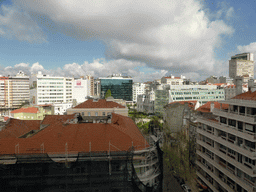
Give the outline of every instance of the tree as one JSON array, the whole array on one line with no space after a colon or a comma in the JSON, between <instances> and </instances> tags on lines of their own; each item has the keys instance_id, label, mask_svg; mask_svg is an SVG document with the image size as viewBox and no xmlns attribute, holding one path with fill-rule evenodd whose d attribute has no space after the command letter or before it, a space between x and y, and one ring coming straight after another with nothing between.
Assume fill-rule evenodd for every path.
<instances>
[{"instance_id":1,"label":"tree","mask_svg":"<svg viewBox=\"0 0 256 192\"><path fill-rule=\"evenodd\" d=\"M112 90L108 89L105 95L105 99L111 96L111 91Z\"/></svg>"}]
</instances>

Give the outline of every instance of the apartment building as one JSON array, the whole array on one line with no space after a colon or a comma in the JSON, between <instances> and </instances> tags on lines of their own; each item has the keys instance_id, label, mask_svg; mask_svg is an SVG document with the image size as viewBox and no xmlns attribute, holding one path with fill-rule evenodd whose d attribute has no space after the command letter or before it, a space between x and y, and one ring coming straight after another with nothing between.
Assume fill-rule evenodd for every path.
<instances>
[{"instance_id":1,"label":"apartment building","mask_svg":"<svg viewBox=\"0 0 256 192\"><path fill-rule=\"evenodd\" d=\"M198 123L197 132L197 175L213 192L229 192L233 191L244 192L251 192L256 191L256 145L256 92L248 92L240 94L229 100L224 101L220 101L219 106L213 106L213 104L206 110L202 110L202 116L197 119Z\"/></svg>"},{"instance_id":2,"label":"apartment building","mask_svg":"<svg viewBox=\"0 0 256 192\"><path fill-rule=\"evenodd\" d=\"M250 78L254 78L254 62L253 53L243 53L241 54L236 54L236 55L231 57L231 60L229 60L229 77L234 79L237 76L242 76L244 77L244 81L247 82Z\"/></svg>"},{"instance_id":3,"label":"apartment building","mask_svg":"<svg viewBox=\"0 0 256 192\"><path fill-rule=\"evenodd\" d=\"M95 93L94 86L95 86L94 83L94 77L90 75L87 75L86 78L89 82L89 88L88 86L89 96L94 96L95 95L94 91Z\"/></svg>"},{"instance_id":4,"label":"apartment building","mask_svg":"<svg viewBox=\"0 0 256 192\"><path fill-rule=\"evenodd\" d=\"M225 96L224 89L219 89L218 90L217 85L172 85L170 86L169 95L169 103L177 101L186 101L195 100L199 101L199 105L201 106L209 101L216 101L225 100Z\"/></svg>"},{"instance_id":5,"label":"apartment building","mask_svg":"<svg viewBox=\"0 0 256 192\"><path fill-rule=\"evenodd\" d=\"M136 102L137 102L137 98L139 94L140 95L145 94L146 91L145 86L146 88L146 84L142 83L133 83L133 101Z\"/></svg>"},{"instance_id":6,"label":"apartment building","mask_svg":"<svg viewBox=\"0 0 256 192\"><path fill-rule=\"evenodd\" d=\"M29 101L29 76L28 76L21 71L19 71L19 72L16 76L12 77L13 76L4 77L0 77L0 105L1 113L6 113L3 111L7 110L6 116L9 112L8 111L10 109L14 109L18 108L23 104Z\"/></svg>"},{"instance_id":7,"label":"apartment building","mask_svg":"<svg viewBox=\"0 0 256 192\"><path fill-rule=\"evenodd\" d=\"M43 76L41 72L38 72L37 76L36 91L34 96L35 98L35 104L41 105L42 104L63 103L72 103L73 99L72 94L72 90L74 79L75 78L57 77L52 77L48 75L44 75Z\"/></svg>"},{"instance_id":8,"label":"apartment building","mask_svg":"<svg viewBox=\"0 0 256 192\"><path fill-rule=\"evenodd\" d=\"M183 82L185 78L185 76L176 77L172 75L171 76L163 77L161 79L161 84L177 85L183 85Z\"/></svg>"}]
</instances>

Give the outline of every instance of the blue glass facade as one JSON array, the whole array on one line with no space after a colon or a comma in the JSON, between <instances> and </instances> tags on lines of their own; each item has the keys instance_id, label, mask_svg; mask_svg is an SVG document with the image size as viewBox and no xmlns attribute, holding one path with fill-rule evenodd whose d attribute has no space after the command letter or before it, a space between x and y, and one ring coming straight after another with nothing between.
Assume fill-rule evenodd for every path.
<instances>
[{"instance_id":1,"label":"blue glass facade","mask_svg":"<svg viewBox=\"0 0 256 192\"><path fill-rule=\"evenodd\" d=\"M111 90L111 96L115 98L113 99L122 99L128 101L132 101L132 88L133 80L131 79L100 79L101 83L101 92L103 91L105 95L108 89Z\"/></svg>"}]
</instances>

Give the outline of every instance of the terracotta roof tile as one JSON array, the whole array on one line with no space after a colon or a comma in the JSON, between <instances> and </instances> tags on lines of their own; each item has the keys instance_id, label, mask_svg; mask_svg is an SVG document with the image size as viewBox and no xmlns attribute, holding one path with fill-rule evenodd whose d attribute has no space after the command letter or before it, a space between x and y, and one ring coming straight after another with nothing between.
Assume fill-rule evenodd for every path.
<instances>
[{"instance_id":1,"label":"terracotta roof tile","mask_svg":"<svg viewBox=\"0 0 256 192\"><path fill-rule=\"evenodd\" d=\"M210 111L211 107L211 101L210 101L200 107L195 111L198 111L208 113L212 112ZM216 101L215 103L214 101L214 108L216 108L220 109L220 103ZM222 104L222 109L228 109L228 106L230 105L226 104Z\"/></svg>"},{"instance_id":2,"label":"terracotta roof tile","mask_svg":"<svg viewBox=\"0 0 256 192\"><path fill-rule=\"evenodd\" d=\"M179 103L183 105L186 103L188 103L188 105L191 109L195 110L196 104L198 101L194 100L190 100L192 101L177 101L169 103L170 104Z\"/></svg>"},{"instance_id":3,"label":"terracotta roof tile","mask_svg":"<svg viewBox=\"0 0 256 192\"><path fill-rule=\"evenodd\" d=\"M24 120L12 119L12 117L8 123L7 123L2 131L0 131L0 139L5 138L9 138L11 137L16 138L21 136L27 133L32 130L39 130L40 128L40 120Z\"/></svg>"},{"instance_id":4,"label":"terracotta roof tile","mask_svg":"<svg viewBox=\"0 0 256 192\"><path fill-rule=\"evenodd\" d=\"M256 91L252 92L253 91L250 91L243 93L236 96L231 99L235 99L250 100L256 100Z\"/></svg>"},{"instance_id":5,"label":"terracotta roof tile","mask_svg":"<svg viewBox=\"0 0 256 192\"><path fill-rule=\"evenodd\" d=\"M22 108L15 110L11 111L11 113L38 113L39 112L38 108L33 107L29 107L27 108Z\"/></svg>"},{"instance_id":6,"label":"terracotta roof tile","mask_svg":"<svg viewBox=\"0 0 256 192\"><path fill-rule=\"evenodd\" d=\"M124 106L112 101L107 101L104 99L99 99L98 101L94 101L91 99L88 100L80 104L73 108L125 108L125 106Z\"/></svg>"},{"instance_id":7,"label":"terracotta roof tile","mask_svg":"<svg viewBox=\"0 0 256 192\"><path fill-rule=\"evenodd\" d=\"M27 138L16 138L0 139L0 154L11 154L15 153L15 145L19 144L19 153L41 153L42 145L44 146L44 152L49 153L65 153L65 147L66 143L69 152L89 152L91 145L91 151L108 151L109 149L112 151L124 151L128 150L133 146L137 149L143 149L149 146L145 139L133 121L129 117L125 117L114 113L112 115L112 123L108 124L104 123L88 123L68 124L64 125L61 121L56 121L47 127L31 137Z\"/></svg>"}]
</instances>

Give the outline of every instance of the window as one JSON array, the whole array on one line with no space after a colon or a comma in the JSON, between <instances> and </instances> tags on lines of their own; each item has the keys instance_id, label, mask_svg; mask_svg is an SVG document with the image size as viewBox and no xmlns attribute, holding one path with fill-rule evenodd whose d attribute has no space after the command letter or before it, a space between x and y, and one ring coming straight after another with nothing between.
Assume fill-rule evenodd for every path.
<instances>
[{"instance_id":1,"label":"window","mask_svg":"<svg viewBox=\"0 0 256 192\"><path fill-rule=\"evenodd\" d=\"M95 112L95 116L98 116L98 112Z\"/></svg>"},{"instance_id":2,"label":"window","mask_svg":"<svg viewBox=\"0 0 256 192\"><path fill-rule=\"evenodd\" d=\"M82 116L84 116L84 112L82 112Z\"/></svg>"},{"instance_id":3,"label":"window","mask_svg":"<svg viewBox=\"0 0 256 192\"><path fill-rule=\"evenodd\" d=\"M105 116L105 112L102 112L102 116Z\"/></svg>"},{"instance_id":4,"label":"window","mask_svg":"<svg viewBox=\"0 0 256 192\"><path fill-rule=\"evenodd\" d=\"M91 116L90 112L88 112L88 116Z\"/></svg>"}]
</instances>

